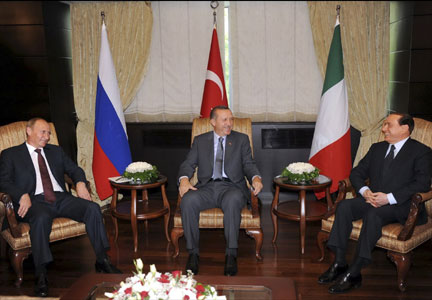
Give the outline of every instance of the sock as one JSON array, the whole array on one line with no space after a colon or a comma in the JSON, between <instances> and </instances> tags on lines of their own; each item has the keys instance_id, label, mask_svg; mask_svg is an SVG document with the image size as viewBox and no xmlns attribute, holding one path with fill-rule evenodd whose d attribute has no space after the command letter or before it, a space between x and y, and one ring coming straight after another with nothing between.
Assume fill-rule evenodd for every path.
<instances>
[{"instance_id":1,"label":"sock","mask_svg":"<svg viewBox=\"0 0 432 300\"><path fill-rule=\"evenodd\" d=\"M108 258L106 253L105 252L101 254L98 254L96 257L96 262L100 264L101 264L105 261L104 260Z\"/></svg>"},{"instance_id":2,"label":"sock","mask_svg":"<svg viewBox=\"0 0 432 300\"><path fill-rule=\"evenodd\" d=\"M188 249L189 254L194 254L199 255L199 248L195 248L191 249Z\"/></svg>"},{"instance_id":3,"label":"sock","mask_svg":"<svg viewBox=\"0 0 432 300\"><path fill-rule=\"evenodd\" d=\"M237 248L226 248L226 255L230 255L236 257L237 257Z\"/></svg>"},{"instance_id":4,"label":"sock","mask_svg":"<svg viewBox=\"0 0 432 300\"><path fill-rule=\"evenodd\" d=\"M344 251L340 248L336 248L335 251L335 260L334 262L340 265L344 265L348 264L346 262L345 255L345 251Z\"/></svg>"},{"instance_id":5,"label":"sock","mask_svg":"<svg viewBox=\"0 0 432 300\"><path fill-rule=\"evenodd\" d=\"M354 261L352 265L349 267L348 272L352 274L355 278L357 276L361 273L361 269L369 263L369 261L368 259L357 256Z\"/></svg>"},{"instance_id":6,"label":"sock","mask_svg":"<svg viewBox=\"0 0 432 300\"><path fill-rule=\"evenodd\" d=\"M35 272L36 276L38 276L42 274L46 274L47 270L46 271L47 263L46 263L44 264L43 264L35 266Z\"/></svg>"}]
</instances>

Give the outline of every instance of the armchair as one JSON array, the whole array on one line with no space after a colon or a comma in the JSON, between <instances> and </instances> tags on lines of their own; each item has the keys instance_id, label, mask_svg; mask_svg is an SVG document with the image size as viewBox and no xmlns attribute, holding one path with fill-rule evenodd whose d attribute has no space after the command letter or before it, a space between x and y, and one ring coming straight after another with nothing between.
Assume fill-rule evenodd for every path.
<instances>
[{"instance_id":1,"label":"armchair","mask_svg":"<svg viewBox=\"0 0 432 300\"><path fill-rule=\"evenodd\" d=\"M1 231L0 241L2 250L9 244L9 255L12 266L17 275L15 285L19 288L23 280L23 261L28 257L31 252L31 244L29 232L29 223L19 223L15 216L11 197L7 194L0 191L0 227L6 217L10 227ZM56 218L53 222L50 237L50 242L66 239L86 234L85 224L66 218ZM26 139L26 121L16 122L0 127L0 152L5 149L23 143ZM55 129L53 123L50 123L51 135L50 143L58 145L58 141ZM65 182L71 183L70 179Z\"/></svg>"},{"instance_id":2,"label":"armchair","mask_svg":"<svg viewBox=\"0 0 432 300\"><path fill-rule=\"evenodd\" d=\"M397 283L400 291L406 291L406 279L411 263L411 258L413 250L420 245L432 238L432 200L432 188L428 193L418 193L412 196L410 211L408 218L405 224L394 223L386 225L382 229L382 236L378 241L376 246L387 250L387 255L395 264L397 268L398 279ZM337 206L340 201L344 201L349 191L355 196L355 192L348 178L339 182L339 192L334 205L322 221L321 229L317 237L317 241L321 254L319 261L323 261L325 254L325 243L328 239L334 220L334 214ZM414 117L415 127L411 137L432 148L432 122ZM351 240L358 240L362 225L362 220L353 222L353 229L350 236ZM416 226L418 213L420 209L426 209L428 216L427 224ZM383 140L383 134L381 134L380 141Z\"/></svg>"},{"instance_id":3,"label":"armchair","mask_svg":"<svg viewBox=\"0 0 432 300\"><path fill-rule=\"evenodd\" d=\"M246 205L241 212L241 221L240 228L245 230L248 235L255 239L256 246L255 249L255 255L257 260L262 260L261 250L263 239L263 232L261 228L259 208L258 207L258 199L251 191L251 210ZM200 213L199 228L224 228L223 223L223 213L221 209L217 208L205 210ZM177 206L174 217L174 226L171 232L171 238L174 248L173 258L179 256L179 247L178 240L184 233L182 223L180 207L181 199L180 194L178 197ZM210 118L197 118L193 120L192 131L192 143L195 136L211 131L213 128L210 123ZM234 118L233 130L247 134L249 138L253 152L252 139L252 133L251 120L248 118ZM197 181L197 173L196 170L191 182L194 185Z\"/></svg>"}]
</instances>

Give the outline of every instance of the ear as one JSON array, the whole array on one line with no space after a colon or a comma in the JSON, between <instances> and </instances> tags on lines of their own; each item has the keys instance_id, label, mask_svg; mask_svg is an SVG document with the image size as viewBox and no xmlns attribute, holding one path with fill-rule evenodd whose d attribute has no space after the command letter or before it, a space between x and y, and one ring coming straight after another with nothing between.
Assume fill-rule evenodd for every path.
<instances>
[{"instance_id":1,"label":"ear","mask_svg":"<svg viewBox=\"0 0 432 300\"><path fill-rule=\"evenodd\" d=\"M210 119L210 123L214 128L216 124L215 119Z\"/></svg>"},{"instance_id":2,"label":"ear","mask_svg":"<svg viewBox=\"0 0 432 300\"><path fill-rule=\"evenodd\" d=\"M31 133L32 129L30 127L26 127L26 133L28 137Z\"/></svg>"}]
</instances>

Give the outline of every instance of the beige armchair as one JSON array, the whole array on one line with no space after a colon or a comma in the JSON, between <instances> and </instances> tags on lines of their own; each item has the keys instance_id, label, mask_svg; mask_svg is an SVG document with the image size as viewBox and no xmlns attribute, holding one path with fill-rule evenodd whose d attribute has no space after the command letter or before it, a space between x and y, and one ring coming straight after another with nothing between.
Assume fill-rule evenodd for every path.
<instances>
[{"instance_id":1,"label":"beige armchair","mask_svg":"<svg viewBox=\"0 0 432 300\"><path fill-rule=\"evenodd\" d=\"M0 192L0 227L6 217L9 224L9 228L1 231L0 241L2 250L8 245L9 247L9 254L11 263L17 275L17 279L14 284L19 287L23 280L23 261L28 257L31 252L31 245L29 233L29 224L17 222L14 211L12 201L10 195ZM85 224L77 222L67 218L56 218L53 222L50 237L50 242L62 240L86 234ZM5 149L23 143L26 139L26 122L22 121L13 123L0 127L0 152ZM54 125L50 122L51 136L50 143L58 145L58 141Z\"/></svg>"},{"instance_id":2,"label":"beige armchair","mask_svg":"<svg viewBox=\"0 0 432 300\"><path fill-rule=\"evenodd\" d=\"M258 261L262 259L261 250L263 239L263 232L261 228L259 208L258 207L258 198L251 192L251 210L246 205L242 211L240 228L245 230L248 235L255 239L256 246L255 249L255 255ZM224 228L223 223L223 213L221 209L217 208L205 210L200 213L199 228L213 229L216 228ZM177 257L179 254L179 247L178 240L184 233L182 223L180 207L181 198L179 195L177 205L174 217L174 226L171 232L171 240L174 246L174 252L173 257ZM209 118L197 118L193 120L192 131L192 143L195 136L208 132L213 130ZM233 130L247 134L249 138L253 152L252 135L252 131L251 120L248 118L234 118ZM193 185L198 181L196 171L191 181Z\"/></svg>"},{"instance_id":3,"label":"beige armchair","mask_svg":"<svg viewBox=\"0 0 432 300\"><path fill-rule=\"evenodd\" d=\"M418 193L412 196L412 200L409 217L404 225L397 223L387 225L382 228L382 236L378 241L376 246L387 250L388 257L396 264L398 277L398 288L402 291L406 291L406 279L411 263L411 258L413 250L420 245L432 238L432 200L432 189L426 193ZM355 193L348 178L339 182L339 191L337 199L333 207L322 221L321 231L318 233L317 240L321 253L320 261L324 260L325 243L328 239L334 220L334 213L337 205L340 201L345 200L347 193L351 192L355 197ZM422 119L414 118L415 123L415 127L411 137L431 147L432 147L432 122L427 121ZM425 225L416 226L418 211L424 206L420 204L423 203L428 215L428 221ZM362 225L362 220L353 222L353 229L350 236L351 240L358 240ZM383 134L381 134L379 141L383 141Z\"/></svg>"}]
</instances>

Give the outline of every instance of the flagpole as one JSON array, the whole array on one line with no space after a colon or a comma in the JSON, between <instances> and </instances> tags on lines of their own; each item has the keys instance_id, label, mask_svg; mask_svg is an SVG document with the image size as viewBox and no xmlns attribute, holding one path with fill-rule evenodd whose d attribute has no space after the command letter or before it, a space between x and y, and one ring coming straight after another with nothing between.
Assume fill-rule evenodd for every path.
<instances>
[{"instance_id":1,"label":"flagpole","mask_svg":"<svg viewBox=\"0 0 432 300\"><path fill-rule=\"evenodd\" d=\"M101 16L103 24L105 19L105 15L104 11L101 11Z\"/></svg>"},{"instance_id":2,"label":"flagpole","mask_svg":"<svg viewBox=\"0 0 432 300\"><path fill-rule=\"evenodd\" d=\"M216 9L218 8L219 4L219 2L217 1L210 1L210 6L213 10L214 24L215 29L217 26Z\"/></svg>"}]
</instances>

